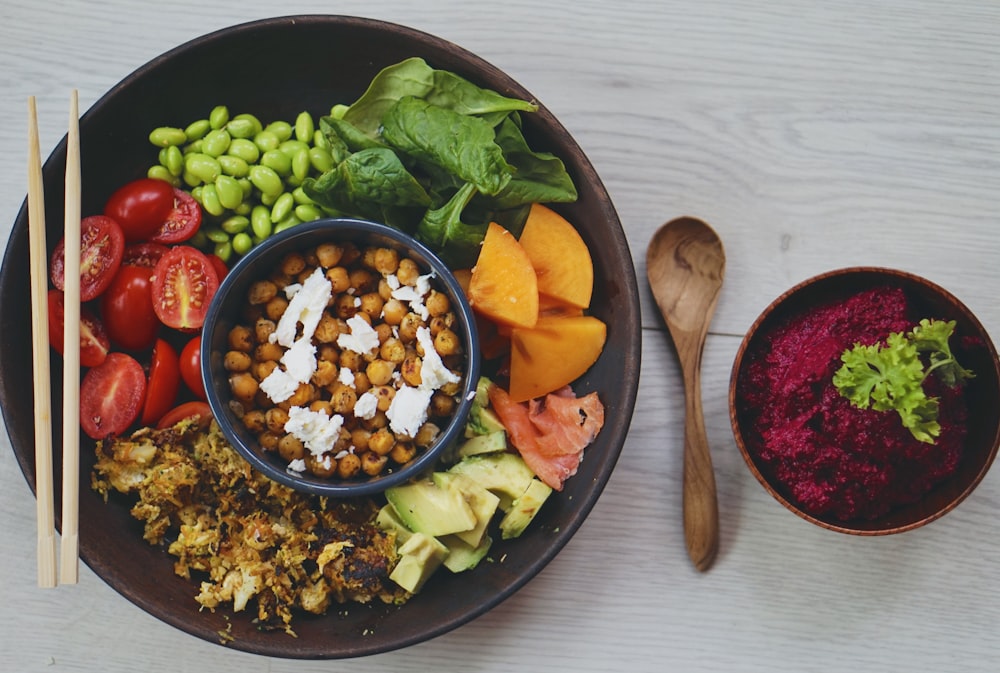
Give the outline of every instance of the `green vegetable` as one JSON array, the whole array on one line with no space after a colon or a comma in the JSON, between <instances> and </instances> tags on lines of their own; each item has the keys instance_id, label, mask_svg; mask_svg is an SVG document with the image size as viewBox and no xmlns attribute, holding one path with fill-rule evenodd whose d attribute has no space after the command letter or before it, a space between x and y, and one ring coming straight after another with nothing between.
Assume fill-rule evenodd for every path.
<instances>
[{"instance_id":1,"label":"green vegetable","mask_svg":"<svg viewBox=\"0 0 1000 673\"><path fill-rule=\"evenodd\" d=\"M865 346L859 343L841 355L842 367L834 374L833 383L840 393L858 408L880 411L896 410L903 424L919 441L933 443L940 434L938 419L939 402L937 398L927 396L923 388L923 382L932 371L936 371L944 383L952 387L973 375L958 364L951 351L948 342L956 323L924 319L912 330L905 334L901 332L890 334L884 345L877 344ZM925 369L920 353L926 353L930 365Z\"/></svg>"}]
</instances>

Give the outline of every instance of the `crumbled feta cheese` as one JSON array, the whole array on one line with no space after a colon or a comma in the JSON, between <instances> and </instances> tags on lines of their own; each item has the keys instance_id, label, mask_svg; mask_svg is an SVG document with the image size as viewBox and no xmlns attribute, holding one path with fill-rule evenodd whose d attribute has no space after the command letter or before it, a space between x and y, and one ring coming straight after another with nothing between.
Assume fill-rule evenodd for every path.
<instances>
[{"instance_id":1,"label":"crumbled feta cheese","mask_svg":"<svg viewBox=\"0 0 1000 673\"><path fill-rule=\"evenodd\" d=\"M365 391L356 401L354 411L354 415L359 418L365 420L369 420L374 417L377 411L378 398L372 391Z\"/></svg>"},{"instance_id":2,"label":"crumbled feta cheese","mask_svg":"<svg viewBox=\"0 0 1000 673\"><path fill-rule=\"evenodd\" d=\"M301 338L293 343L289 349L285 351L280 360L287 373L299 383L308 382L317 369L316 348L311 339Z\"/></svg>"},{"instance_id":3,"label":"crumbled feta cheese","mask_svg":"<svg viewBox=\"0 0 1000 673\"><path fill-rule=\"evenodd\" d=\"M298 283L292 283L284 287L284 292L288 300L291 300L302 288L302 284Z\"/></svg>"},{"instance_id":4,"label":"crumbled feta cheese","mask_svg":"<svg viewBox=\"0 0 1000 673\"><path fill-rule=\"evenodd\" d=\"M307 468L304 459L295 459L290 461L287 467L288 472L300 473L305 472Z\"/></svg>"},{"instance_id":5,"label":"crumbled feta cheese","mask_svg":"<svg viewBox=\"0 0 1000 673\"><path fill-rule=\"evenodd\" d=\"M277 366L270 374L261 381L260 388L273 402L278 403L282 402L292 396L298 388L299 383L295 378Z\"/></svg>"},{"instance_id":6,"label":"crumbled feta cheese","mask_svg":"<svg viewBox=\"0 0 1000 673\"><path fill-rule=\"evenodd\" d=\"M379 347L380 343L378 333L362 317L354 316L345 321L352 331L346 334L342 333L338 336L337 344L340 348L353 351L363 355L371 352Z\"/></svg>"},{"instance_id":7,"label":"crumbled feta cheese","mask_svg":"<svg viewBox=\"0 0 1000 673\"><path fill-rule=\"evenodd\" d=\"M331 417L320 411L314 411L306 408L292 406L288 412L288 420L284 426L285 430L303 442L305 448L318 458L332 449L339 438L344 419L340 414L335 414Z\"/></svg>"},{"instance_id":8,"label":"crumbled feta cheese","mask_svg":"<svg viewBox=\"0 0 1000 673\"><path fill-rule=\"evenodd\" d=\"M339 372L338 381L344 385L353 387L355 384L355 376L353 371L346 367L341 367Z\"/></svg>"},{"instance_id":9,"label":"crumbled feta cheese","mask_svg":"<svg viewBox=\"0 0 1000 673\"><path fill-rule=\"evenodd\" d=\"M424 299L431 289L430 280L434 274L426 274L418 277L414 286L401 285L397 288L392 290L391 296L400 301L408 303L411 311L417 314L424 320L429 319L429 312L424 304Z\"/></svg>"},{"instance_id":10,"label":"crumbled feta cheese","mask_svg":"<svg viewBox=\"0 0 1000 673\"><path fill-rule=\"evenodd\" d=\"M387 274L385 277L387 284L391 290L395 290L399 288L401 284L398 278L395 274Z\"/></svg>"},{"instance_id":11,"label":"crumbled feta cheese","mask_svg":"<svg viewBox=\"0 0 1000 673\"><path fill-rule=\"evenodd\" d=\"M433 338L428 328L422 326L417 329L417 339L424 352L421 365L421 387L435 390L448 383L457 383L461 379L448 369L435 349Z\"/></svg>"},{"instance_id":12,"label":"crumbled feta cheese","mask_svg":"<svg viewBox=\"0 0 1000 673\"><path fill-rule=\"evenodd\" d=\"M390 422L390 429L398 435L402 434L412 438L416 436L420 428L426 420L428 408L433 390L428 388L416 388L403 385L395 394L386 415Z\"/></svg>"},{"instance_id":13,"label":"crumbled feta cheese","mask_svg":"<svg viewBox=\"0 0 1000 673\"><path fill-rule=\"evenodd\" d=\"M311 340L320 319L332 295L332 287L330 282L325 276L321 267L317 267L290 300L274 331L269 338L272 343L276 342L288 348L295 342L298 324L302 324L302 338Z\"/></svg>"}]
</instances>

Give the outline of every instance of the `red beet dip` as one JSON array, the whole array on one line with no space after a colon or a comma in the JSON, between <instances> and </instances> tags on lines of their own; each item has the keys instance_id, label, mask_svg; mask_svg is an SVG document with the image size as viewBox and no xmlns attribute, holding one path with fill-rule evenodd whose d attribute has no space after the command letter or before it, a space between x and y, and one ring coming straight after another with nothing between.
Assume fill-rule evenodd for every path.
<instances>
[{"instance_id":1,"label":"red beet dip","mask_svg":"<svg viewBox=\"0 0 1000 673\"><path fill-rule=\"evenodd\" d=\"M809 309L762 335L746 356L748 364L737 385L751 421L745 442L750 453L756 455L784 488L784 494L811 515L844 521L877 518L894 508L916 501L955 470L963 447L967 410L961 388L944 386L932 373L923 384L927 395L939 397L941 434L933 444L918 441L902 424L897 412L856 408L833 387L832 377L841 364L841 353L859 343L866 345L883 342L891 332L907 332L922 319L935 317L913 315L901 288L881 287Z\"/></svg>"}]
</instances>

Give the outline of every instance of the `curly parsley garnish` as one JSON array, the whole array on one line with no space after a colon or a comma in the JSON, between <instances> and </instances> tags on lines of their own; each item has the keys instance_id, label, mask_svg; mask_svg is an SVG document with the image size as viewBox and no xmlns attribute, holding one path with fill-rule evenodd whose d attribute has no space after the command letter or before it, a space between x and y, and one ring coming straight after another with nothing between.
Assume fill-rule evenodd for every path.
<instances>
[{"instance_id":1,"label":"curly parsley garnish","mask_svg":"<svg viewBox=\"0 0 1000 673\"><path fill-rule=\"evenodd\" d=\"M903 424L920 442L934 443L940 432L938 420L939 400L935 397L928 397L923 388L923 381L934 371L947 386L954 387L974 375L959 364L951 351L948 341L954 330L955 321L923 320L908 333L899 332L890 334L885 343L866 346L858 344L844 352L841 357L843 364L833 377L833 386L857 408L880 411L895 410L899 415ZM927 367L921 358L921 354L927 354Z\"/></svg>"}]
</instances>

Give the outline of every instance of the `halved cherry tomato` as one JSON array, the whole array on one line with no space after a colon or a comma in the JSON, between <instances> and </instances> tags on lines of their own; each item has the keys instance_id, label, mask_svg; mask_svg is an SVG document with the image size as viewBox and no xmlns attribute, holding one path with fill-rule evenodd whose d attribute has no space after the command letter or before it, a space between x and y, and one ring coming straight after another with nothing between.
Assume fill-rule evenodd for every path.
<instances>
[{"instance_id":1,"label":"halved cherry tomato","mask_svg":"<svg viewBox=\"0 0 1000 673\"><path fill-rule=\"evenodd\" d=\"M169 183L159 179L141 178L128 183L117 189L108 200L104 209L104 214L116 220L122 228L126 241L138 241L148 239L158 231L174 208L174 188Z\"/></svg>"},{"instance_id":2,"label":"halved cherry tomato","mask_svg":"<svg viewBox=\"0 0 1000 673\"><path fill-rule=\"evenodd\" d=\"M163 429L171 427L177 423L188 418L196 417L202 427L207 427L213 418L209 405L205 402L199 401L190 401L181 404L167 412L157 423L157 429Z\"/></svg>"},{"instance_id":3,"label":"halved cherry tomato","mask_svg":"<svg viewBox=\"0 0 1000 673\"><path fill-rule=\"evenodd\" d=\"M95 367L104 361L110 349L110 341L104 326L87 306L80 306L80 364L84 367ZM48 324L50 345L60 354L64 353L64 296L60 290L52 289L48 293Z\"/></svg>"},{"instance_id":4,"label":"halved cherry tomato","mask_svg":"<svg viewBox=\"0 0 1000 673\"><path fill-rule=\"evenodd\" d=\"M197 336L190 340L182 349L179 360L179 365L181 377L189 389L198 397L204 401L208 398L203 383L201 375L201 337Z\"/></svg>"},{"instance_id":5,"label":"halved cherry tomato","mask_svg":"<svg viewBox=\"0 0 1000 673\"><path fill-rule=\"evenodd\" d=\"M110 285L100 298L100 313L110 339L124 350L133 351L146 349L152 345L161 326L160 322L153 308L152 295L152 268L122 264Z\"/></svg>"},{"instance_id":6,"label":"halved cherry tomato","mask_svg":"<svg viewBox=\"0 0 1000 673\"><path fill-rule=\"evenodd\" d=\"M197 232L200 227L202 219L201 207L189 193L177 188L173 188L173 206L159 228L150 236L150 240L157 243L172 244L187 241Z\"/></svg>"},{"instance_id":7,"label":"halved cherry tomato","mask_svg":"<svg viewBox=\"0 0 1000 673\"><path fill-rule=\"evenodd\" d=\"M120 225L112 218L101 215L85 217L81 222L80 296L82 302L91 300L100 295L110 284L121 263L124 250L124 236ZM65 267L65 239L59 241L52 255L50 265L50 277L54 286L61 290L65 289L64 277Z\"/></svg>"},{"instance_id":8,"label":"halved cherry tomato","mask_svg":"<svg viewBox=\"0 0 1000 673\"><path fill-rule=\"evenodd\" d=\"M164 325L178 330L190 332L202 327L209 305L219 286L219 279L214 267L205 254L191 246L179 245L169 250L159 261L153 271L153 304L156 314Z\"/></svg>"},{"instance_id":9,"label":"halved cherry tomato","mask_svg":"<svg viewBox=\"0 0 1000 673\"><path fill-rule=\"evenodd\" d=\"M146 393L146 376L139 362L129 355L118 352L110 352L102 364L88 370L82 379L80 391L80 424L86 434L94 440L122 434L138 418Z\"/></svg>"},{"instance_id":10,"label":"halved cherry tomato","mask_svg":"<svg viewBox=\"0 0 1000 673\"><path fill-rule=\"evenodd\" d=\"M160 259L169 249L166 245L147 241L130 243L125 246L122 262L123 265L142 266L152 269Z\"/></svg>"},{"instance_id":11,"label":"halved cherry tomato","mask_svg":"<svg viewBox=\"0 0 1000 673\"><path fill-rule=\"evenodd\" d=\"M152 351L146 397L141 416L141 423L144 427L156 424L173 406L180 388L180 373L178 356L175 349L166 341L162 339L157 339Z\"/></svg>"}]
</instances>

